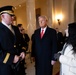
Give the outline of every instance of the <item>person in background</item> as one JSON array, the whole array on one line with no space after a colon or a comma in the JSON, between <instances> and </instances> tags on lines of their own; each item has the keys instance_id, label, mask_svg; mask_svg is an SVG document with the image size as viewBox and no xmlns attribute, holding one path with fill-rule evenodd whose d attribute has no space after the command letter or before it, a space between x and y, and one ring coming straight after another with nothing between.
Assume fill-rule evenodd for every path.
<instances>
[{"instance_id":1,"label":"person in background","mask_svg":"<svg viewBox=\"0 0 76 75\"><path fill-rule=\"evenodd\" d=\"M13 8L15 7L11 6L4 6L0 8L0 15L1 19L0 26L0 75L16 75L17 74L15 70L14 72L13 69L11 65L18 63L21 57L21 61L25 58L25 54L24 51L19 51L19 54L17 51L19 50L17 48L18 46L21 47L21 43L20 42L22 41L18 41L21 39L18 34L19 34L19 30L16 30L16 27L12 26L13 19L14 13Z\"/></svg>"},{"instance_id":2,"label":"person in background","mask_svg":"<svg viewBox=\"0 0 76 75\"><path fill-rule=\"evenodd\" d=\"M25 43L23 38L17 26L12 25L12 27L15 33L16 39L15 47L17 52L17 55L20 55L21 52L23 52L25 56L25 48L24 50L25 46ZM15 75L25 75L25 58L19 63L18 68L20 69L17 70L17 74Z\"/></svg>"},{"instance_id":3,"label":"person in background","mask_svg":"<svg viewBox=\"0 0 76 75\"><path fill-rule=\"evenodd\" d=\"M61 52L56 53L54 56L55 59L59 60L60 64L61 62L60 75L76 75L76 23L70 23L68 26L68 39L64 45L64 46Z\"/></svg>"},{"instance_id":4,"label":"person in background","mask_svg":"<svg viewBox=\"0 0 76 75\"><path fill-rule=\"evenodd\" d=\"M24 40L25 44L24 51L25 49L25 56L27 54L29 43L30 39L27 33L25 33L25 31L22 25L23 24L18 24L17 26ZM26 61L24 61L24 64L26 64ZM27 69L27 66L24 68Z\"/></svg>"},{"instance_id":5,"label":"person in background","mask_svg":"<svg viewBox=\"0 0 76 75\"><path fill-rule=\"evenodd\" d=\"M35 58L35 61L36 75L52 75L53 66L55 63L54 55L57 51L57 40L56 31L53 29L49 27L48 26L47 24L48 20L46 16L39 16L38 19L40 27L39 29L35 30L34 34L32 35L34 35L33 38L32 42L33 40L32 49L32 58L36 57Z\"/></svg>"},{"instance_id":6,"label":"person in background","mask_svg":"<svg viewBox=\"0 0 76 75\"><path fill-rule=\"evenodd\" d=\"M63 35L62 32L60 32L58 28L56 28L57 34L57 39L58 47L58 51L61 51L63 47L64 41Z\"/></svg>"},{"instance_id":7,"label":"person in background","mask_svg":"<svg viewBox=\"0 0 76 75\"><path fill-rule=\"evenodd\" d=\"M64 44L68 39L68 26L67 29L65 31L64 40Z\"/></svg>"},{"instance_id":8,"label":"person in background","mask_svg":"<svg viewBox=\"0 0 76 75\"><path fill-rule=\"evenodd\" d=\"M23 28L22 24L18 24L17 27L18 25L19 30L23 37L25 42L26 50L27 52L28 48L30 39L27 33L25 33L25 29Z\"/></svg>"}]
</instances>

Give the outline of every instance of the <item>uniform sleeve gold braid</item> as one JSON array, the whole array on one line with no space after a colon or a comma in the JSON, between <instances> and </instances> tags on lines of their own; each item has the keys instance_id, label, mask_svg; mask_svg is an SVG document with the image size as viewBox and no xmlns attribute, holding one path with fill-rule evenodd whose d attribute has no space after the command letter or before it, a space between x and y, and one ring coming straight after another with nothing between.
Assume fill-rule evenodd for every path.
<instances>
[{"instance_id":1,"label":"uniform sleeve gold braid","mask_svg":"<svg viewBox=\"0 0 76 75\"><path fill-rule=\"evenodd\" d=\"M8 61L10 54L11 53L7 53L5 58L3 62L4 63L6 63Z\"/></svg>"}]
</instances>

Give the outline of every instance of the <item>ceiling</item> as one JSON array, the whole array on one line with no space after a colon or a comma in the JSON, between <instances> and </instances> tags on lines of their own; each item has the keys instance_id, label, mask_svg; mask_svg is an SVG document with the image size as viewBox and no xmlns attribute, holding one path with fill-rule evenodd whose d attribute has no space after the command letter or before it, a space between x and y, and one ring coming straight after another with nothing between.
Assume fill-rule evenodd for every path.
<instances>
[{"instance_id":1,"label":"ceiling","mask_svg":"<svg viewBox=\"0 0 76 75\"><path fill-rule=\"evenodd\" d=\"M27 1L25 0L0 0L0 7L8 5L17 6Z\"/></svg>"}]
</instances>

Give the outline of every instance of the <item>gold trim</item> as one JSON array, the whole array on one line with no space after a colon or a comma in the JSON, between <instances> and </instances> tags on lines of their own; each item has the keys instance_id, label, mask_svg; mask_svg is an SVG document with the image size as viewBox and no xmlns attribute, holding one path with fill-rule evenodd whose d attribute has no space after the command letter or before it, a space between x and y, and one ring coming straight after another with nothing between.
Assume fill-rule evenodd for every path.
<instances>
[{"instance_id":1,"label":"gold trim","mask_svg":"<svg viewBox=\"0 0 76 75\"><path fill-rule=\"evenodd\" d=\"M9 58L10 54L8 53L7 53L5 58L3 62L4 63L6 63Z\"/></svg>"},{"instance_id":2,"label":"gold trim","mask_svg":"<svg viewBox=\"0 0 76 75\"><path fill-rule=\"evenodd\" d=\"M7 11L4 11L0 12L0 14L5 13L12 14L13 15L15 14L11 11L5 10Z\"/></svg>"}]
</instances>

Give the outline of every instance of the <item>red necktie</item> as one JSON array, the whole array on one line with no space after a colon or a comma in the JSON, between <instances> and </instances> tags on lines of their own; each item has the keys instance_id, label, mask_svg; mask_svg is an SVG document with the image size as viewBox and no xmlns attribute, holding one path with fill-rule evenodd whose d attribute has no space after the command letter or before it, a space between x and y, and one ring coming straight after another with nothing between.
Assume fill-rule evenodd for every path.
<instances>
[{"instance_id":1,"label":"red necktie","mask_svg":"<svg viewBox=\"0 0 76 75\"><path fill-rule=\"evenodd\" d=\"M44 30L42 30L41 33L41 38L42 38L44 34Z\"/></svg>"}]
</instances>

